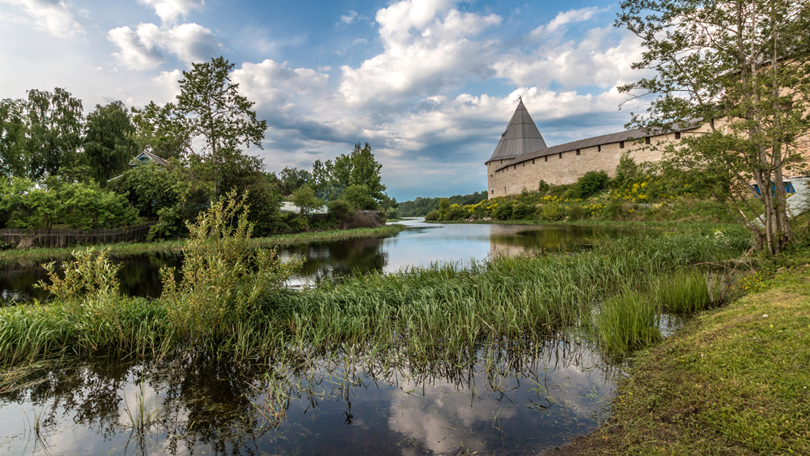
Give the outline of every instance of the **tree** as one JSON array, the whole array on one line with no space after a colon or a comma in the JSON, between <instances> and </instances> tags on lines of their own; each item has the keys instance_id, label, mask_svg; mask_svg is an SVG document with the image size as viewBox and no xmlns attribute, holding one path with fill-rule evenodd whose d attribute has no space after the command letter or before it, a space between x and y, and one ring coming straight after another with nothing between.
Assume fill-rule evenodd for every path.
<instances>
[{"instance_id":1,"label":"tree","mask_svg":"<svg viewBox=\"0 0 810 456\"><path fill-rule=\"evenodd\" d=\"M350 154L342 154L335 158L334 162L327 160L324 164L317 160L313 165L313 180L315 189L326 191L330 188L344 189L353 185L362 185L367 188L372 198L379 202L385 198L386 187L381 181L381 164L377 162L371 150L371 146L366 142L363 148L358 142ZM331 190L331 194L336 193Z\"/></svg>"},{"instance_id":2,"label":"tree","mask_svg":"<svg viewBox=\"0 0 810 456\"><path fill-rule=\"evenodd\" d=\"M640 61L633 64L633 68L655 70L655 75L621 87L622 92L638 92L637 96L656 95L645 115L634 115L631 125L649 129L683 127L696 120L710 124L710 133L685 138L679 146L671 146L667 151L667 158L685 169L726 180L730 201L748 205L756 183L762 194L761 200L765 208L764 220L760 223L747 217L740 211L731 211L736 218L753 232L761 247L771 254L781 252L790 241L791 233L786 211L786 197L783 187L784 171L803 164L798 143L810 133L810 120L807 115L810 105L810 70L807 31L810 27L810 11L806 0L625 0L615 25L623 26L641 38L645 50Z\"/></svg>"},{"instance_id":3,"label":"tree","mask_svg":"<svg viewBox=\"0 0 810 456\"><path fill-rule=\"evenodd\" d=\"M137 148L133 136L135 129L126 108L121 101L116 101L105 106L97 105L95 110L87 116L84 151L85 162L92 171L92 177L102 186L111 178L121 174L127 169L128 162L136 155Z\"/></svg>"},{"instance_id":4,"label":"tree","mask_svg":"<svg viewBox=\"0 0 810 456\"><path fill-rule=\"evenodd\" d=\"M343 194L343 198L356 209L365 210L373 210L377 209L377 204L371 194L370 190L364 185L355 184L344 189Z\"/></svg>"},{"instance_id":5,"label":"tree","mask_svg":"<svg viewBox=\"0 0 810 456\"><path fill-rule=\"evenodd\" d=\"M186 146L189 141L188 134L183 128L182 122L177 117L176 107L172 102L162 106L157 105L152 101L142 109L132 108L132 120L136 128L134 139L140 151L147 150L164 159L180 158L183 154Z\"/></svg>"},{"instance_id":6,"label":"tree","mask_svg":"<svg viewBox=\"0 0 810 456\"><path fill-rule=\"evenodd\" d=\"M71 174L81 178L83 173L74 171L80 164L83 141L82 136L84 126L81 102L64 89L56 88L53 92L29 90L27 99L7 100L0 101L0 153L3 160L3 171L13 176L38 180L62 174Z\"/></svg>"},{"instance_id":7,"label":"tree","mask_svg":"<svg viewBox=\"0 0 810 456\"><path fill-rule=\"evenodd\" d=\"M293 203L300 208L300 214L305 215L313 209L320 207L322 203L315 195L314 191L309 185L305 184L296 190L293 196Z\"/></svg>"}]
</instances>

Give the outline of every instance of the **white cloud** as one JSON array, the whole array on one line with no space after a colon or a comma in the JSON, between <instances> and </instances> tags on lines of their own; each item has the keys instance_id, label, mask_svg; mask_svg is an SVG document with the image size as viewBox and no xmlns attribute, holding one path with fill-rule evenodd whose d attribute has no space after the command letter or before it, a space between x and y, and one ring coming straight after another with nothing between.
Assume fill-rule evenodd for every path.
<instances>
[{"instance_id":1,"label":"white cloud","mask_svg":"<svg viewBox=\"0 0 810 456\"><path fill-rule=\"evenodd\" d=\"M215 54L222 46L210 30L197 24L191 23L183 24L169 28L149 23L141 23L134 31L126 26L113 29L108 32L108 39L118 47L120 52L112 53L121 63L131 69L141 70L152 69L164 62L166 53L174 54L178 59L188 64L206 60Z\"/></svg>"},{"instance_id":2,"label":"white cloud","mask_svg":"<svg viewBox=\"0 0 810 456\"><path fill-rule=\"evenodd\" d=\"M234 71L232 77L233 81L240 84L239 91L251 100L261 104L276 100L289 98L295 95L312 93L323 89L328 81L330 75L306 68L291 68L287 62L280 63L267 59L258 64L248 63L243 63L241 68Z\"/></svg>"},{"instance_id":3,"label":"white cloud","mask_svg":"<svg viewBox=\"0 0 810 456\"><path fill-rule=\"evenodd\" d=\"M171 99L180 93L180 87L179 82L183 77L182 71L177 69L170 71L162 71L159 75L152 78L152 81L166 93L165 99Z\"/></svg>"},{"instance_id":4,"label":"white cloud","mask_svg":"<svg viewBox=\"0 0 810 456\"><path fill-rule=\"evenodd\" d=\"M446 0L404 0L378 11L376 17L385 52L363 62L359 68L341 67L343 76L339 91L351 105L361 105L372 101L376 103L395 102L397 98L436 90L457 79L478 75L482 77L489 72L489 65L495 54L495 41L475 41L468 39L487 28L501 23L501 18L495 14L483 15L472 13L463 13L451 8L453 2Z\"/></svg>"},{"instance_id":5,"label":"white cloud","mask_svg":"<svg viewBox=\"0 0 810 456\"><path fill-rule=\"evenodd\" d=\"M355 11L351 11L346 15L342 15L340 18L340 22L341 22L348 25L349 24L353 23L358 16L358 13Z\"/></svg>"},{"instance_id":6,"label":"white cloud","mask_svg":"<svg viewBox=\"0 0 810 456\"><path fill-rule=\"evenodd\" d=\"M543 87L555 82L566 88L573 88L584 85L591 85L608 88L640 78L641 73L631 69L631 63L640 59L642 50L640 39L629 33L609 27L590 29L580 42L572 41L562 42L551 40L526 53L502 54L492 66L498 77L505 78L517 85L537 85Z\"/></svg>"},{"instance_id":7,"label":"white cloud","mask_svg":"<svg viewBox=\"0 0 810 456\"><path fill-rule=\"evenodd\" d=\"M587 7L589 8L575 9L558 13L556 17L547 24L539 27L531 32L531 36L535 37L540 36L545 33L552 33L556 31L567 24L587 21L599 14L603 12L609 11L609 8Z\"/></svg>"},{"instance_id":8,"label":"white cloud","mask_svg":"<svg viewBox=\"0 0 810 456\"><path fill-rule=\"evenodd\" d=\"M18 6L30 17L32 25L37 29L46 31L55 36L61 37L66 36L73 36L85 32L82 26L76 19L70 5L68 3L58 0L0 0L0 3L5 3Z\"/></svg>"},{"instance_id":9,"label":"white cloud","mask_svg":"<svg viewBox=\"0 0 810 456\"><path fill-rule=\"evenodd\" d=\"M164 23L173 23L177 20L178 16L186 17L192 9L201 9L204 5L204 0L139 0L140 3L153 7L156 13Z\"/></svg>"}]
</instances>

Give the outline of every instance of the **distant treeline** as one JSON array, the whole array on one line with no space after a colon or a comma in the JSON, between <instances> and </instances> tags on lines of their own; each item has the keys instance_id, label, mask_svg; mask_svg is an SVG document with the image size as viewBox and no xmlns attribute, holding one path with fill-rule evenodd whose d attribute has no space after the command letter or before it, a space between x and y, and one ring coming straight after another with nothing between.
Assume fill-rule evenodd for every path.
<instances>
[{"instance_id":1,"label":"distant treeline","mask_svg":"<svg viewBox=\"0 0 810 456\"><path fill-rule=\"evenodd\" d=\"M445 199L440 197L430 198L417 197L414 201L399 202L399 215L403 217L424 216L431 211L438 210L440 200ZM488 198L486 190L466 195L455 195L447 198L451 204L468 205L475 204Z\"/></svg>"}]
</instances>

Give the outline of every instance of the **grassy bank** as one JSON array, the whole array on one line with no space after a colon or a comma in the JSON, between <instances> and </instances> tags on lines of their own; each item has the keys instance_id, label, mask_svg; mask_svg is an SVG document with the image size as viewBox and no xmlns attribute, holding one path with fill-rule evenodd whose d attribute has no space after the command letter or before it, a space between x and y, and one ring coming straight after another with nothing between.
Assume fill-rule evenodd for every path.
<instances>
[{"instance_id":1,"label":"grassy bank","mask_svg":"<svg viewBox=\"0 0 810 456\"><path fill-rule=\"evenodd\" d=\"M713 454L717 455L764 454L810 454L810 262L810 250L788 254L786 261L774 275L760 273L743 281L741 286L752 293L725 307L703 313L691 320L672 337L657 346L638 352L630 378L620 385L610 421L596 432L552 454L622 455L627 454Z\"/></svg>"},{"instance_id":2,"label":"grassy bank","mask_svg":"<svg viewBox=\"0 0 810 456\"><path fill-rule=\"evenodd\" d=\"M333 230L317 232L308 232L293 234L288 234L252 239L252 244L257 247L270 247L277 246L282 247L314 242L324 242L355 238L394 235L406 228L404 226L395 224L374 228L361 228L345 230ZM63 248L46 248L12 249L0 252L0 263L10 263L20 261L40 261L59 258L69 258L73 252L86 246L74 246ZM181 252L189 240L177 240L142 243L120 243L97 246L97 248L109 248L109 254L115 256L140 254L154 252Z\"/></svg>"}]
</instances>

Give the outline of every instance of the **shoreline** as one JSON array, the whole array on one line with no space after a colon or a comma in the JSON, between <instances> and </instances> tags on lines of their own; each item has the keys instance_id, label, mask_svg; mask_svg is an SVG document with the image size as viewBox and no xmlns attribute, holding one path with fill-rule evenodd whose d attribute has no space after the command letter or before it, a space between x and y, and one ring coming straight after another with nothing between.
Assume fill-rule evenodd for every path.
<instances>
[{"instance_id":1,"label":"shoreline","mask_svg":"<svg viewBox=\"0 0 810 456\"><path fill-rule=\"evenodd\" d=\"M629 376L620 383L611 404L612 411L607 421L593 431L563 446L540 453L549 456L649 454L810 454L810 419L805 415L810 403L810 298L810 251L806 250L780 259L788 263L775 271L756 273L743 285L749 293L720 307L695 314L669 338L632 355Z\"/></svg>"},{"instance_id":2,"label":"shoreline","mask_svg":"<svg viewBox=\"0 0 810 456\"><path fill-rule=\"evenodd\" d=\"M187 242L186 238L177 240L137 243L124 243L93 245L83 245L60 248L33 248L21 250L13 249L0 252L0 264L9 264L22 261L40 261L70 257L75 250L87 248L109 249L110 256L118 256L135 255L156 252L165 252L180 253ZM388 236L395 235L406 229L405 225L394 224L373 228L358 228L346 230L333 230L279 235L250 239L253 245L259 247L284 247L313 242L323 242L365 237Z\"/></svg>"}]
</instances>

